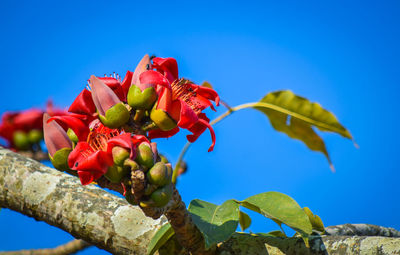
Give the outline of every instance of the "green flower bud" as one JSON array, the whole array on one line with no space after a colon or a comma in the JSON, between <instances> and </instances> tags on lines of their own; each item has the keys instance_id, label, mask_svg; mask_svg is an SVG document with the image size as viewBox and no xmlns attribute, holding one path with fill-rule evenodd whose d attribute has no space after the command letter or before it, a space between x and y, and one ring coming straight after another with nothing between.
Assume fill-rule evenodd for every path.
<instances>
[{"instance_id":1,"label":"green flower bud","mask_svg":"<svg viewBox=\"0 0 400 255\"><path fill-rule=\"evenodd\" d=\"M131 85L128 92L127 99L128 104L134 109L139 109L146 110L151 109L151 108L157 99L157 95L156 91L153 87L149 87L145 89L142 91L139 87L135 85Z\"/></svg>"},{"instance_id":2,"label":"green flower bud","mask_svg":"<svg viewBox=\"0 0 400 255\"><path fill-rule=\"evenodd\" d=\"M149 144L147 143L142 143L138 146L137 155L135 161L146 168L151 168L154 164L154 159L152 150Z\"/></svg>"},{"instance_id":3,"label":"green flower bud","mask_svg":"<svg viewBox=\"0 0 400 255\"><path fill-rule=\"evenodd\" d=\"M30 148L31 144L28 136L25 132L21 131L16 131L13 135L13 142L17 149L22 150L27 150Z\"/></svg>"},{"instance_id":4,"label":"green flower bud","mask_svg":"<svg viewBox=\"0 0 400 255\"><path fill-rule=\"evenodd\" d=\"M169 114L161 109L156 109L157 103L152 109L150 114L150 118L161 130L166 131L167 131L171 130L177 126L177 125L176 121L169 116Z\"/></svg>"},{"instance_id":5,"label":"green flower bud","mask_svg":"<svg viewBox=\"0 0 400 255\"><path fill-rule=\"evenodd\" d=\"M50 160L54 167L55 168L61 171L66 171L70 170L69 166L68 165L68 156L72 150L73 149L65 147L67 148L63 148L55 152L54 156L52 158L50 154L49 155Z\"/></svg>"},{"instance_id":6,"label":"green flower bud","mask_svg":"<svg viewBox=\"0 0 400 255\"><path fill-rule=\"evenodd\" d=\"M139 169L139 165L135 161L128 158L128 159L125 160L123 166L126 170L127 169L131 171L134 171Z\"/></svg>"},{"instance_id":7,"label":"green flower bud","mask_svg":"<svg viewBox=\"0 0 400 255\"><path fill-rule=\"evenodd\" d=\"M166 205L168 203L172 196L173 192L173 185L171 184L168 185L163 187L159 189L158 189L151 194L151 200L153 200L156 207L162 207Z\"/></svg>"},{"instance_id":8,"label":"green flower bud","mask_svg":"<svg viewBox=\"0 0 400 255\"><path fill-rule=\"evenodd\" d=\"M114 183L120 183L123 178L123 177L128 176L129 172L129 170L123 167L115 165L109 167L107 172L104 176L109 180Z\"/></svg>"},{"instance_id":9,"label":"green flower bud","mask_svg":"<svg viewBox=\"0 0 400 255\"><path fill-rule=\"evenodd\" d=\"M126 123L127 123L130 117L130 112L122 102L120 102L113 106L109 109L106 111L105 116L103 116L99 114L99 118L104 125L110 128L118 128L122 126Z\"/></svg>"},{"instance_id":10,"label":"green flower bud","mask_svg":"<svg viewBox=\"0 0 400 255\"><path fill-rule=\"evenodd\" d=\"M112 154L114 163L119 166L123 166L125 160L130 156L130 152L122 147L116 146L112 148Z\"/></svg>"},{"instance_id":11,"label":"green flower bud","mask_svg":"<svg viewBox=\"0 0 400 255\"><path fill-rule=\"evenodd\" d=\"M147 176L149 183L154 184L158 186L163 186L170 183L171 182L172 171L172 167L171 170L171 175L169 172L168 168L165 164L161 162L158 162L148 171Z\"/></svg>"},{"instance_id":12,"label":"green flower bud","mask_svg":"<svg viewBox=\"0 0 400 255\"><path fill-rule=\"evenodd\" d=\"M165 155L160 154L159 155L161 162L165 163L169 163L168 159L164 156Z\"/></svg>"},{"instance_id":13,"label":"green flower bud","mask_svg":"<svg viewBox=\"0 0 400 255\"><path fill-rule=\"evenodd\" d=\"M157 185L156 185L151 184L147 185L145 189L144 194L147 196L151 195L158 187Z\"/></svg>"},{"instance_id":14,"label":"green flower bud","mask_svg":"<svg viewBox=\"0 0 400 255\"><path fill-rule=\"evenodd\" d=\"M132 194L131 190L127 190L126 195L125 193L125 198L128 202L129 203L132 205L137 205L137 203L135 199L133 194Z\"/></svg>"},{"instance_id":15,"label":"green flower bud","mask_svg":"<svg viewBox=\"0 0 400 255\"><path fill-rule=\"evenodd\" d=\"M73 130L69 128L67 131L67 134L70 140L74 143L78 143L78 138L74 131Z\"/></svg>"},{"instance_id":16,"label":"green flower bud","mask_svg":"<svg viewBox=\"0 0 400 255\"><path fill-rule=\"evenodd\" d=\"M43 132L41 130L35 129L33 130L31 130L28 134L28 138L31 144L35 144L40 143L40 142L43 138Z\"/></svg>"}]
</instances>

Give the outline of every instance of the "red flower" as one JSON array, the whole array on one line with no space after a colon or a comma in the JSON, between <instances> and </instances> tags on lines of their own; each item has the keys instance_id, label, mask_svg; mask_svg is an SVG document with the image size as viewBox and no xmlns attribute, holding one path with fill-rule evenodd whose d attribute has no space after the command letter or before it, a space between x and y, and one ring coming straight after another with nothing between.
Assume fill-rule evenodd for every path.
<instances>
[{"instance_id":1,"label":"red flower","mask_svg":"<svg viewBox=\"0 0 400 255\"><path fill-rule=\"evenodd\" d=\"M5 112L1 118L0 129L0 137L4 138L8 142L7 147L12 149L17 150L16 144L14 142L14 135L18 132L27 134L31 131L34 130L42 132L43 124L42 120L44 111L40 109L33 108L24 111L16 112ZM65 111L54 107L50 100L47 105L47 110L51 116L62 115L67 113Z\"/></svg>"},{"instance_id":2,"label":"red flower","mask_svg":"<svg viewBox=\"0 0 400 255\"><path fill-rule=\"evenodd\" d=\"M75 147L70 153L68 157L68 165L71 170L76 170L83 185L87 185L96 180L106 173L107 173L109 167L113 165L112 148L118 146L130 151L130 158L133 159L136 157L136 146L142 142L148 142L147 138L141 135L137 135L133 136L129 133L125 133L118 129L111 129L105 126L97 119L91 122L88 127L80 118L75 117L78 115L72 114L74 115L51 117L48 121L49 125L54 121L58 122L61 126L72 129L77 136L79 140ZM57 141L57 137L51 137L47 139L52 133L45 129L45 137L46 145L50 148L54 148L53 144ZM59 135L59 138L64 137L66 135ZM61 149L62 145L57 148Z\"/></svg>"},{"instance_id":3,"label":"red flower","mask_svg":"<svg viewBox=\"0 0 400 255\"><path fill-rule=\"evenodd\" d=\"M85 117L92 116L90 117L97 116L96 109L96 97L93 96L91 91L84 89L76 98L69 108L68 111L72 113L87 115ZM112 97L115 103L116 98L120 99L118 101L126 101L126 94L119 80L119 79L111 77L99 77L91 76L89 83L90 88L95 81L96 85L100 83L108 86L114 94L111 94L108 92L110 96L108 97ZM97 100L98 107L100 105L99 99ZM93 118L90 119L93 120Z\"/></svg>"},{"instance_id":4,"label":"red flower","mask_svg":"<svg viewBox=\"0 0 400 255\"><path fill-rule=\"evenodd\" d=\"M152 120L157 124L160 129L149 131L149 138L165 137L169 137L175 134L179 131L179 127L187 129L194 134L186 136L190 142L194 142L208 127L212 137L212 143L208 151L212 151L215 144L215 134L213 129L209 123L209 119L201 112L210 106L214 111L215 109L211 102L212 100L219 106L219 95L212 89L194 84L187 80L178 78L178 67L175 59L171 58L153 58L153 66L158 72L146 71L140 77L141 80L153 81L163 85L158 87L158 99L157 104L151 115ZM168 118L173 120L176 124L168 121ZM167 114L166 119L162 112Z\"/></svg>"}]
</instances>

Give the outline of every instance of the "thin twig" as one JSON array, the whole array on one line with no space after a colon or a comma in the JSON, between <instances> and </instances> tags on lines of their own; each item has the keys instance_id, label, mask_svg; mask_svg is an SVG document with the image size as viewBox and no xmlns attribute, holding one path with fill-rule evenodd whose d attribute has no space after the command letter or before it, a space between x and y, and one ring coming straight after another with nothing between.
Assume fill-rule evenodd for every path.
<instances>
[{"instance_id":1,"label":"thin twig","mask_svg":"<svg viewBox=\"0 0 400 255\"><path fill-rule=\"evenodd\" d=\"M86 248L90 246L91 246L91 244L86 242L86 241L78 239L73 240L67 243L56 247L57 248L41 249L24 250L14 251L0 252L1 255L64 255L73 254Z\"/></svg>"},{"instance_id":2,"label":"thin twig","mask_svg":"<svg viewBox=\"0 0 400 255\"><path fill-rule=\"evenodd\" d=\"M180 167L182 161L185 154L188 150L191 144L190 142L187 142L181 151L181 152L178 158L177 162L173 171L172 180L172 181L175 185L178 175L178 171Z\"/></svg>"}]
</instances>

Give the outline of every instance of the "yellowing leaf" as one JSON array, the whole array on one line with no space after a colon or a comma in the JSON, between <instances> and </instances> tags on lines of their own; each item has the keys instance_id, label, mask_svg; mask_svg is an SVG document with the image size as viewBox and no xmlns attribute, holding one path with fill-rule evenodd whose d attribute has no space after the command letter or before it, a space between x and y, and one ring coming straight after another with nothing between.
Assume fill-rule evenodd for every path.
<instances>
[{"instance_id":1,"label":"yellowing leaf","mask_svg":"<svg viewBox=\"0 0 400 255\"><path fill-rule=\"evenodd\" d=\"M310 222L311 222L312 226L313 229L321 232L325 232L324 225L321 219L318 215L314 215L311 210L307 207L304 207L303 209L309 218Z\"/></svg>"},{"instance_id":2,"label":"yellowing leaf","mask_svg":"<svg viewBox=\"0 0 400 255\"><path fill-rule=\"evenodd\" d=\"M250 227L252 221L251 220L250 216L247 214L241 211L239 211L239 223L242 230L243 231Z\"/></svg>"},{"instance_id":3,"label":"yellowing leaf","mask_svg":"<svg viewBox=\"0 0 400 255\"><path fill-rule=\"evenodd\" d=\"M323 139L313 130L313 127L317 127L320 131L327 131L334 132L341 135L346 138L353 139L349 131L343 126L339 122L335 116L330 112L324 109L317 103L311 102L305 98L296 95L292 92L288 90L269 93L253 107L267 115L273 128L288 135L289 137L300 140L306 144L306 146L312 150L322 152L328 160L333 171L333 167Z\"/></svg>"}]
</instances>

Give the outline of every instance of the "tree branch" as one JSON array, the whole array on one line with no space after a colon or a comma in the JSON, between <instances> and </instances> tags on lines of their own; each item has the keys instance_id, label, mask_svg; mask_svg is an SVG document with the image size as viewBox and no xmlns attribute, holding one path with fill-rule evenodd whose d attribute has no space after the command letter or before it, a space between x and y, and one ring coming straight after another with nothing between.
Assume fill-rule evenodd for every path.
<instances>
[{"instance_id":1,"label":"tree branch","mask_svg":"<svg viewBox=\"0 0 400 255\"><path fill-rule=\"evenodd\" d=\"M66 255L73 254L86 248L92 245L90 244L85 241L76 239L52 249L46 249L24 250L14 251L4 252L0 252L0 255Z\"/></svg>"},{"instance_id":2,"label":"tree branch","mask_svg":"<svg viewBox=\"0 0 400 255\"><path fill-rule=\"evenodd\" d=\"M84 240L103 249L115 254L145 254L148 244L154 234L162 224L167 221L164 217L158 220L154 220L145 216L139 207L129 205L125 200L117 197L93 185L82 186L77 178L45 166L35 161L0 147L0 207L10 208L23 214L57 227L71 233L75 238Z\"/></svg>"},{"instance_id":3,"label":"tree branch","mask_svg":"<svg viewBox=\"0 0 400 255\"><path fill-rule=\"evenodd\" d=\"M140 207L129 205L126 201L111 194L94 185L82 186L77 178L45 166L37 162L0 147L0 207L6 207L69 232L75 237L97 246L114 254L145 254L148 245L155 232L167 221L165 217L155 220L145 216ZM310 237L310 250L306 248L301 238L286 238L264 237L237 233L227 241L218 245L215 251L218 254L305 254L358 254L362 251L368 254L393 254L400 253L400 238L390 237L332 236ZM166 207L166 214L173 212L173 208L184 206L183 202L175 197ZM185 228L192 226L183 220L180 227Z\"/></svg>"}]
</instances>

